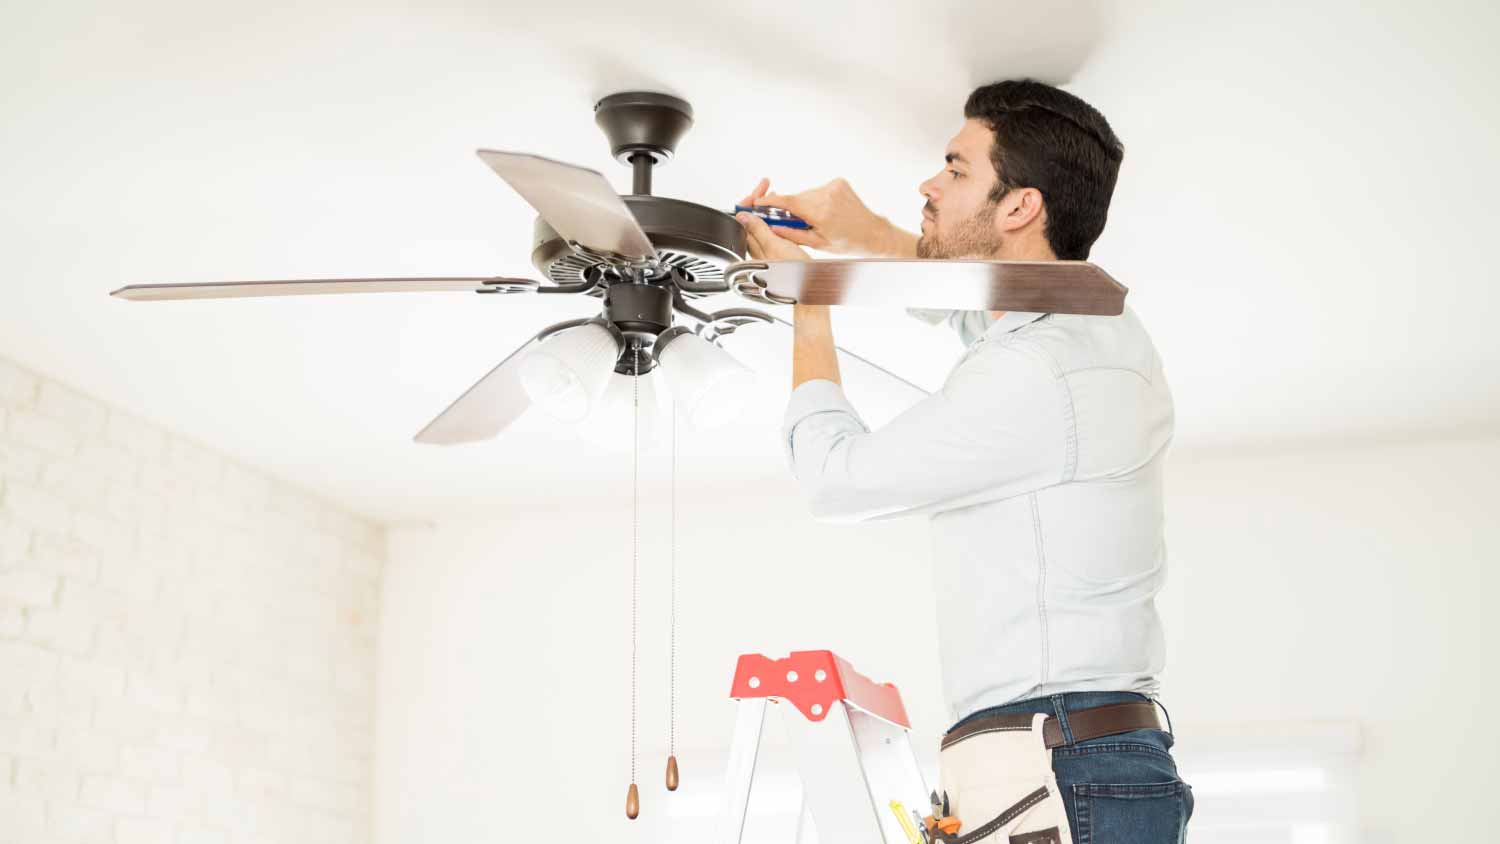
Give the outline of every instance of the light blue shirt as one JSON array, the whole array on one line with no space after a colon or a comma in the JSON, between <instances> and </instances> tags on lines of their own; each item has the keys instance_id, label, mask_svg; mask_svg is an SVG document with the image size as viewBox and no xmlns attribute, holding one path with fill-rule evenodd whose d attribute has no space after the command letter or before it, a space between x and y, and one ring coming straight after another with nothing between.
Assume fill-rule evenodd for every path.
<instances>
[{"instance_id":1,"label":"light blue shirt","mask_svg":"<svg viewBox=\"0 0 1500 844\"><path fill-rule=\"evenodd\" d=\"M1174 407L1160 358L1138 317L1128 308L1118 318L1010 312L972 341L941 387L877 431L871 431L832 380L809 380L793 391L783 421L785 455L817 519L841 523L923 514L931 524L941 662L946 698L954 720L983 708L1060 692L1110 690L1156 694L1164 657L1163 637L1154 599L1165 581L1166 557L1163 529L1163 463L1173 433ZM912 315L975 331L984 312L925 312Z\"/></svg>"}]
</instances>

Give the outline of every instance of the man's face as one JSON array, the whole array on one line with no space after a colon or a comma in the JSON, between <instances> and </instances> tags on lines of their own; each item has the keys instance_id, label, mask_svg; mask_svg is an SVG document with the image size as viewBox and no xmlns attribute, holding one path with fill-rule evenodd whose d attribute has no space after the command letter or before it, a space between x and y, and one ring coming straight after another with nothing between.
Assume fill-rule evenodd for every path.
<instances>
[{"instance_id":1,"label":"man's face","mask_svg":"<svg viewBox=\"0 0 1500 844\"><path fill-rule=\"evenodd\" d=\"M926 198L917 253L921 258L991 258L999 253L1002 239L994 223L998 205L987 199L998 180L990 159L990 151L994 142L994 133L982 121L966 120L960 132L950 141L945 152L945 166L940 172L920 185L919 191Z\"/></svg>"}]
</instances>

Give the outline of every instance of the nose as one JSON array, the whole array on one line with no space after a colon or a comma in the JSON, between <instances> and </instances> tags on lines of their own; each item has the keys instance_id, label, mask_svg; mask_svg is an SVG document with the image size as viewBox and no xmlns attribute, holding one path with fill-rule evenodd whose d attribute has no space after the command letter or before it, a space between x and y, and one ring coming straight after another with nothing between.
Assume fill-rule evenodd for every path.
<instances>
[{"instance_id":1,"label":"nose","mask_svg":"<svg viewBox=\"0 0 1500 844\"><path fill-rule=\"evenodd\" d=\"M935 204L940 195L937 185L937 177L933 177L923 182L919 186L919 193L928 201Z\"/></svg>"}]
</instances>

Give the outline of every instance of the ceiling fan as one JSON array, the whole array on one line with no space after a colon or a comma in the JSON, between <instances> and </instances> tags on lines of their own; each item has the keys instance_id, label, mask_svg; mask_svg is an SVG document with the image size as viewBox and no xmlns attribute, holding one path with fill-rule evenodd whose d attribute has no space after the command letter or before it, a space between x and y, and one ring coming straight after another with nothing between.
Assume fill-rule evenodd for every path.
<instances>
[{"instance_id":1,"label":"ceiling fan","mask_svg":"<svg viewBox=\"0 0 1500 844\"><path fill-rule=\"evenodd\" d=\"M581 421L598 402L612 373L641 376L661 366L676 404L689 422L706 428L733 416L750 372L720 348L719 339L748 323L790 324L754 307L706 312L692 305L695 299L732 291L759 305L813 304L1119 315L1126 290L1095 265L1081 261L1016 262L883 259L745 262L746 232L729 213L695 203L651 194L652 169L667 162L693 121L690 104L662 93L626 92L605 97L595 105L595 121L608 137L614 158L633 169L632 194L619 196L599 172L530 154L480 149L477 155L537 211L530 260L547 282L508 277L327 279L130 285L113 291L112 296L139 301L358 293L455 291L521 298L548 295L581 295L603 300L599 316L561 322L542 329L460 396L415 436L416 442L449 445L492 438L534 403L565 421ZM865 359L840 348L841 356L916 388ZM696 322L692 328L675 324L678 313Z\"/></svg>"},{"instance_id":2,"label":"ceiling fan","mask_svg":"<svg viewBox=\"0 0 1500 844\"><path fill-rule=\"evenodd\" d=\"M357 293L456 291L521 298L548 295L581 295L603 300L598 316L555 323L540 330L453 402L415 436L416 442L445 445L483 440L497 435L534 404L566 421L584 421L604 396L612 375L626 376L632 389L638 453L640 376L661 367L674 403L687 422L707 428L733 417L749 383L750 371L724 351L719 340L747 324L766 323L787 327L791 324L756 308L739 307L706 312L692 302L731 291L758 305L811 304L1110 315L1122 314L1126 289L1089 262L871 259L767 262L745 261L746 232L731 214L707 206L650 194L653 168L668 162L693 119L688 102L660 93L628 92L607 96L595 105L595 121L608 137L614 158L633 169L632 194L619 196L599 172L526 153L480 150L477 155L537 211L530 260L547 282L508 277L328 279L129 285L110 295L140 301ZM873 370L920 394L923 390L841 347L841 361ZM633 726L631 778L626 815L634 820L639 811ZM668 758L666 788L676 790L678 771L675 754ZM673 460L673 598L675 607L675 438ZM697 323L691 328L675 323L678 313ZM635 647L635 604L632 598L632 652ZM635 702L632 656L632 726Z\"/></svg>"}]
</instances>

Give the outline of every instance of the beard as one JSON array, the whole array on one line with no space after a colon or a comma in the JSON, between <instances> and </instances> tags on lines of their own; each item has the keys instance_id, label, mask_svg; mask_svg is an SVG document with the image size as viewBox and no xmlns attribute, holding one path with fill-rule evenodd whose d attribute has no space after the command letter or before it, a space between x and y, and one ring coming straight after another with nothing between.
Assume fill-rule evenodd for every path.
<instances>
[{"instance_id":1,"label":"beard","mask_svg":"<svg viewBox=\"0 0 1500 844\"><path fill-rule=\"evenodd\" d=\"M1000 252L1002 240L992 227L998 208L998 203L986 203L985 207L974 215L958 223L952 231L941 235L936 232L936 220L933 221L933 233L919 238L916 248L918 258L951 259L986 259L996 257Z\"/></svg>"}]
</instances>

